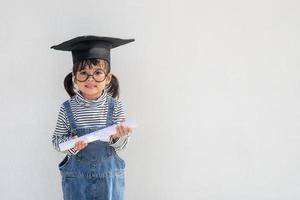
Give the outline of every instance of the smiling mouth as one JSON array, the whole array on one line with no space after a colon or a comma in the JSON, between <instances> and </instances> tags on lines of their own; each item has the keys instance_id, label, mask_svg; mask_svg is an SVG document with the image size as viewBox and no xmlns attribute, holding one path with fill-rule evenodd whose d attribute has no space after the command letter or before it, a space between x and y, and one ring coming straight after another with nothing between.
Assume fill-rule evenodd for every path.
<instances>
[{"instance_id":1,"label":"smiling mouth","mask_svg":"<svg viewBox=\"0 0 300 200\"><path fill-rule=\"evenodd\" d=\"M98 86L89 85L85 85L86 88L94 88Z\"/></svg>"}]
</instances>

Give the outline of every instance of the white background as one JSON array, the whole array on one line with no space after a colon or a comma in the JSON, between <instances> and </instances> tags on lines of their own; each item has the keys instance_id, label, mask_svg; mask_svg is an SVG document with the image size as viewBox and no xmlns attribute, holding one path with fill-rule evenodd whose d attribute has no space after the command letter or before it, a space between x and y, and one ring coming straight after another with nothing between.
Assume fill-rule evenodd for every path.
<instances>
[{"instance_id":1,"label":"white background","mask_svg":"<svg viewBox=\"0 0 300 200\"><path fill-rule=\"evenodd\" d=\"M136 118L139 124L127 149L120 154L126 161L126 200L177 200L181 199L204 200L272 200L276 199L295 200L300 198L300 123L299 40L300 30L300 2L289 0L259 0L167 1L151 0L111 1L38 0L16 1L1 1L0 10L0 57L1 61L0 96L1 143L0 184L1 200L45 200L62 199L61 180L57 165L65 156L52 148L51 140L61 103L69 98L63 87L63 79L72 69L71 53L52 50L50 46L80 35L97 35L137 39L133 43L114 49L112 53L112 70L119 79L121 87L121 98L128 116Z\"/></svg>"}]
</instances>

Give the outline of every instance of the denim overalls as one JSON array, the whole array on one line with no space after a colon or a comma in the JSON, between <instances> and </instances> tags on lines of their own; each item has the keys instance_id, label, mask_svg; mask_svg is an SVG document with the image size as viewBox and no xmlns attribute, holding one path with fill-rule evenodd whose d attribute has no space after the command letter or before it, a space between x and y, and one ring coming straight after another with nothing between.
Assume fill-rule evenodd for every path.
<instances>
[{"instance_id":1,"label":"denim overalls","mask_svg":"<svg viewBox=\"0 0 300 200\"><path fill-rule=\"evenodd\" d=\"M62 187L64 200L123 200L124 190L125 185L124 174L125 164L124 160L119 157L113 147L109 146L107 142L98 140L88 144L86 148L82 150L75 155L67 156L60 162L58 166L62 177ZM71 109L69 100L63 103L71 128L70 133L78 135L78 137L103 128L113 125L112 116L114 108L114 102L111 96L107 98L109 105L107 115L106 126L97 126L90 128L77 128Z\"/></svg>"}]
</instances>

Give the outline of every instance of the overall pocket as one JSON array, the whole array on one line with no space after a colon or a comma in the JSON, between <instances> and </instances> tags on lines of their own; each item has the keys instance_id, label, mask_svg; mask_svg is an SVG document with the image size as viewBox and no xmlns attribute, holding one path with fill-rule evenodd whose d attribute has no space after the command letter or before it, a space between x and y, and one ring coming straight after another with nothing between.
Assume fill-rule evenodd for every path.
<instances>
[{"instance_id":1,"label":"overall pocket","mask_svg":"<svg viewBox=\"0 0 300 200\"><path fill-rule=\"evenodd\" d=\"M58 168L61 170L65 168L66 166L70 161L71 157L67 155L66 155L64 159L58 164Z\"/></svg>"},{"instance_id":2,"label":"overall pocket","mask_svg":"<svg viewBox=\"0 0 300 200\"><path fill-rule=\"evenodd\" d=\"M126 165L125 161L119 156L117 152L115 152L115 157L118 162L121 163L121 164L122 167L120 168L124 169Z\"/></svg>"}]
</instances>

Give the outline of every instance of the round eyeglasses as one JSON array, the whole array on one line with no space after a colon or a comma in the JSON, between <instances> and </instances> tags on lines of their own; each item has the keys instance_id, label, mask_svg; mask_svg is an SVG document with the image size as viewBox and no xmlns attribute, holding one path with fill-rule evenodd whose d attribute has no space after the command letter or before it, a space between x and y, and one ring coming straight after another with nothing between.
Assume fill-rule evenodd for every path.
<instances>
[{"instance_id":1,"label":"round eyeglasses","mask_svg":"<svg viewBox=\"0 0 300 200\"><path fill-rule=\"evenodd\" d=\"M93 74L89 74L85 71L81 71L77 73L76 74L75 78L80 82L85 82L91 75L95 81L98 82L103 82L105 79L107 75L103 70L96 70Z\"/></svg>"}]
</instances>

